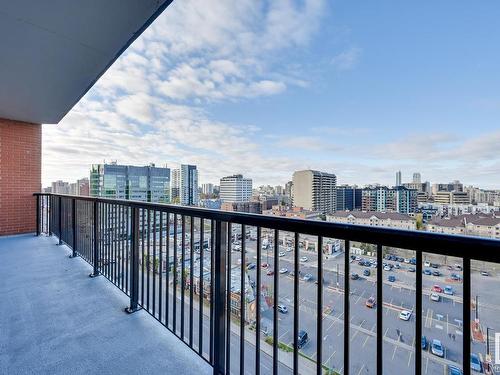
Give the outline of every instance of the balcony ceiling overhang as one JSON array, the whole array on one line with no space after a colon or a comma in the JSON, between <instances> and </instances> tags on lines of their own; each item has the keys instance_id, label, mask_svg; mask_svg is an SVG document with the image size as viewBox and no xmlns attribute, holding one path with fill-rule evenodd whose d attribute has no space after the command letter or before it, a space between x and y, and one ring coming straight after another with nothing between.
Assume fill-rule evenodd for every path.
<instances>
[{"instance_id":1,"label":"balcony ceiling overhang","mask_svg":"<svg viewBox=\"0 0 500 375\"><path fill-rule=\"evenodd\" d=\"M30 0L0 0L0 118L36 123L58 123L94 84L97 80L126 49L173 0L54 0L50 1Z\"/></svg>"}]
</instances>

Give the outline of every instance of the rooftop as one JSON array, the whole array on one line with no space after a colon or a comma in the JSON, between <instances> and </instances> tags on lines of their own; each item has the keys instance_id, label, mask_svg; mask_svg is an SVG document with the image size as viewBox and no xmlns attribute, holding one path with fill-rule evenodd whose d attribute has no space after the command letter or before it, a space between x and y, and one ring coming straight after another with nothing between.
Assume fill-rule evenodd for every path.
<instances>
[{"instance_id":1,"label":"rooftop","mask_svg":"<svg viewBox=\"0 0 500 375\"><path fill-rule=\"evenodd\" d=\"M88 276L92 268L81 258L69 259L70 250L64 246L56 246L57 240L52 237L35 237L31 234L22 236L0 237L0 272L2 279L0 286L0 295L4 298L0 318L0 374L48 373L53 374L87 374L91 367L96 373L138 373L212 374L213 370L209 365L147 313L143 310L129 316L122 311L129 303L129 298L102 276L91 280Z\"/></svg>"}]
</instances>

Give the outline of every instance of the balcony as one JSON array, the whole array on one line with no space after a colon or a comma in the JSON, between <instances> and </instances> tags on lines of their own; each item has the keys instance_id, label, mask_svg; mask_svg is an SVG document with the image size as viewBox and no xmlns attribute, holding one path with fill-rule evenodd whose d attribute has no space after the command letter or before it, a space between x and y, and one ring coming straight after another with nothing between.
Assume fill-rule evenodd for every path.
<instances>
[{"instance_id":1,"label":"balcony","mask_svg":"<svg viewBox=\"0 0 500 375\"><path fill-rule=\"evenodd\" d=\"M500 262L500 241L486 239L243 214L140 202L36 193L37 236L4 237L0 241L0 265L5 282L1 285L2 295L7 297L1 320L5 331L1 372L37 369L49 372L66 370L74 366L82 370L96 369L111 373L127 370L155 373L167 370L182 373L283 373L287 374L410 373L442 374L453 369L470 374L469 360L471 353L478 354L483 371L489 366L486 350L495 358L489 330L499 330L496 277L491 276L479 302L472 288L483 282L477 267ZM431 290L439 277L426 275L436 259L442 259L441 273L454 272L458 278L454 281L452 294ZM387 259L399 251L411 252L415 256L400 265ZM365 253L368 272L358 276L357 253ZM445 346L442 354L430 347L436 337ZM415 304L411 307L397 298L398 293ZM449 312L445 317L438 313L443 308ZM440 302L434 302L431 293L437 294ZM415 338L426 337L426 346ZM386 270L389 264L397 264L393 270Z\"/></svg>"},{"instance_id":2,"label":"balcony","mask_svg":"<svg viewBox=\"0 0 500 375\"><path fill-rule=\"evenodd\" d=\"M39 374L86 374L90 372L106 374L123 373L144 373L207 374L212 373L210 366L184 345L178 345L178 339L143 311L133 315L126 315L121 308L127 305L128 298L104 278L89 279L89 265L80 259L69 259L70 251L66 246L55 246L59 243L55 237L23 235L0 238L0 261L2 308L0 316L0 374L34 373Z\"/></svg>"}]
</instances>

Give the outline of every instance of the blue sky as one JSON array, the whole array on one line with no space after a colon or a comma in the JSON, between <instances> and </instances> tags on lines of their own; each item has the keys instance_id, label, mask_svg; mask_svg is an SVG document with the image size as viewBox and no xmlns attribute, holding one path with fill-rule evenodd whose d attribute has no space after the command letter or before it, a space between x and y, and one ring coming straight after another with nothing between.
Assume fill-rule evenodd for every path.
<instances>
[{"instance_id":1,"label":"blue sky","mask_svg":"<svg viewBox=\"0 0 500 375\"><path fill-rule=\"evenodd\" d=\"M58 126L44 125L43 184L59 178L71 180L87 175L90 164L110 160L133 164L155 163L175 167L179 162L199 165L201 182L216 182L225 174L242 173L254 179L254 184L284 184L296 169L312 168L336 173L339 183L394 183L394 172L401 169L407 181L415 170L432 183L461 179L464 183L490 188L500 188L500 24L497 20L500 4L494 0L480 2L434 1L404 2L395 0L370 2L316 0L232 1L176 0L112 67Z\"/></svg>"}]
</instances>

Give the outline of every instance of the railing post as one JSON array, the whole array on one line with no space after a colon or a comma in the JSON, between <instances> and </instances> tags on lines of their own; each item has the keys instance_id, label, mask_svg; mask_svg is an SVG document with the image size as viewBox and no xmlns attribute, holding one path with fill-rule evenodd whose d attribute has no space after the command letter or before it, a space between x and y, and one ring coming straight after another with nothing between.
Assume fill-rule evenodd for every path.
<instances>
[{"instance_id":1,"label":"railing post","mask_svg":"<svg viewBox=\"0 0 500 375\"><path fill-rule=\"evenodd\" d=\"M40 234L40 196L38 195L36 195L36 236L39 236Z\"/></svg>"},{"instance_id":2,"label":"railing post","mask_svg":"<svg viewBox=\"0 0 500 375\"><path fill-rule=\"evenodd\" d=\"M131 209L132 222L131 233L132 237L131 248L131 266L130 289L130 306L124 310L128 313L133 313L141 309L138 305L139 283L139 239L140 235L139 208L132 206Z\"/></svg>"},{"instance_id":3,"label":"railing post","mask_svg":"<svg viewBox=\"0 0 500 375\"><path fill-rule=\"evenodd\" d=\"M98 230L99 224L98 205L98 201L96 198L93 202L93 240L94 238L93 245L93 252L94 256L93 265L93 272L88 276L95 277L99 276L99 269L98 267L100 259L99 258L99 240L98 236L99 234Z\"/></svg>"},{"instance_id":4,"label":"railing post","mask_svg":"<svg viewBox=\"0 0 500 375\"><path fill-rule=\"evenodd\" d=\"M226 311L225 306L226 292L225 288L226 282L226 253L228 246L228 225L226 222L216 221L216 229L215 248L211 251L215 251L214 258L215 262L214 267L214 281L212 279L214 295L212 301L214 305L214 336L210 339L214 340L214 375L225 374L225 344L226 330L230 328L225 326L226 320Z\"/></svg>"},{"instance_id":5,"label":"railing post","mask_svg":"<svg viewBox=\"0 0 500 375\"><path fill-rule=\"evenodd\" d=\"M58 203L58 236L59 240L58 245L62 245L63 241L62 243L62 198L63 197L59 196Z\"/></svg>"},{"instance_id":6,"label":"railing post","mask_svg":"<svg viewBox=\"0 0 500 375\"><path fill-rule=\"evenodd\" d=\"M76 200L74 197L72 200L72 249L73 251L71 256L70 254L70 258L78 257L76 245L77 243L76 236L77 228L77 224L76 219L77 221L76 206Z\"/></svg>"}]
</instances>

